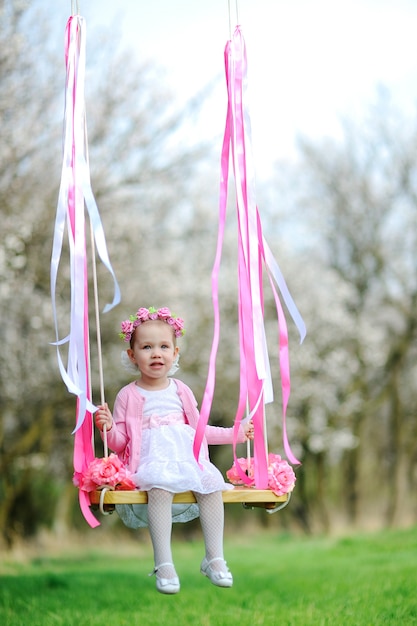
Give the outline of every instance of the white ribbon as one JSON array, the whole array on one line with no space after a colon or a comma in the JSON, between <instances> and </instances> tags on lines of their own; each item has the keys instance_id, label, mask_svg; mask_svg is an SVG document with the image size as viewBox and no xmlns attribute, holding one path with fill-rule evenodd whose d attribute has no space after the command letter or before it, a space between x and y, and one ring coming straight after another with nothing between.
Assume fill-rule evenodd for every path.
<instances>
[{"instance_id":1,"label":"white ribbon","mask_svg":"<svg viewBox=\"0 0 417 626\"><path fill-rule=\"evenodd\" d=\"M104 233L97 205L92 191L87 154L86 122L84 89L85 77L86 40L84 19L78 15L68 19L66 34L66 71L65 112L63 146L63 161L53 240L51 263L51 292L53 316L55 329L58 365L61 376L69 392L77 396L79 400L75 432L82 426L87 411L94 412L96 408L89 399L89 367L87 268L85 228L85 208L87 209L98 255L113 279L114 287L113 301L104 307L104 313L120 303L120 290L109 259ZM71 305L70 314L70 331L66 339L60 339L56 299L57 277L62 253L65 228L68 235L70 262ZM68 342L68 362L65 368L59 347Z\"/></svg>"}]
</instances>

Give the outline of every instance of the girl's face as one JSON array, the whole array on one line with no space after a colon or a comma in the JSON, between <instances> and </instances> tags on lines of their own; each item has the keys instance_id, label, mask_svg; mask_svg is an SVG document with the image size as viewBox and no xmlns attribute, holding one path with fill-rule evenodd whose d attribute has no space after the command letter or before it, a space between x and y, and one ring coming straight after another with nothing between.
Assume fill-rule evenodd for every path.
<instances>
[{"instance_id":1,"label":"girl's face","mask_svg":"<svg viewBox=\"0 0 417 626\"><path fill-rule=\"evenodd\" d=\"M141 373L141 379L140 383L143 387L162 388L166 387L168 383L167 376L180 349L175 344L173 331L167 323L159 320L145 322L138 326L135 331L133 347L127 351L130 359L138 368Z\"/></svg>"}]
</instances>

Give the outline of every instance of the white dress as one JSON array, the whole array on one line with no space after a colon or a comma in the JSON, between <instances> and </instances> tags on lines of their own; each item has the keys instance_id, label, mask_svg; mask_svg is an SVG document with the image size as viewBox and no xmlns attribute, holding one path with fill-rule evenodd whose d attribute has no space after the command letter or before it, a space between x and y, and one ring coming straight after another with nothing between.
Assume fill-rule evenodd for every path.
<instances>
[{"instance_id":1,"label":"white dress","mask_svg":"<svg viewBox=\"0 0 417 626\"><path fill-rule=\"evenodd\" d=\"M151 391L138 388L138 393L145 397L143 417L140 464L133 478L138 487L145 492L153 488L160 488L176 494L188 491L204 494L232 489L232 485L225 482L219 470L208 460L204 458L204 451L200 452L199 465L196 461L193 452L193 445L195 430L186 423L184 411L174 381L170 380L169 386L163 390ZM117 505L116 510L126 525L133 528L147 526L147 505ZM173 504L172 513L174 522L186 522L199 516L198 504Z\"/></svg>"}]
</instances>

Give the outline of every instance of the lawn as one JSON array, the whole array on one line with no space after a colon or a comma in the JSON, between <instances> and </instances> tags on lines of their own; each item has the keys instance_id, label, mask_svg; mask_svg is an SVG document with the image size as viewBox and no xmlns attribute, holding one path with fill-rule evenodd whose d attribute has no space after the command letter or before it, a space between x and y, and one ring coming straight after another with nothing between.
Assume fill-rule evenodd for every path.
<instances>
[{"instance_id":1,"label":"lawn","mask_svg":"<svg viewBox=\"0 0 417 626\"><path fill-rule=\"evenodd\" d=\"M153 565L149 544L132 544L127 551L115 542L114 549L107 543L105 549L90 549L82 554L78 548L57 556L37 558L25 563L4 559L0 566L0 625L5 626L105 626L139 626L192 625L199 626L372 626L417 624L417 529L357 535L343 538L297 538L281 534L260 534L226 540L227 559L235 581L232 589L219 589L198 573L203 551L202 541L174 543L175 564L182 584L179 595L165 596L155 592L155 579L147 576Z\"/></svg>"}]
</instances>

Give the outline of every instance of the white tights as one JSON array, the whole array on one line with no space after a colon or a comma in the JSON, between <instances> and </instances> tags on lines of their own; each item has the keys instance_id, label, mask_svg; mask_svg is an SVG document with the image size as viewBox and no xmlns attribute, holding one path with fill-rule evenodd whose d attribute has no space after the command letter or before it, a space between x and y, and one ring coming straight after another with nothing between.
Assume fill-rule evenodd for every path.
<instances>
[{"instance_id":1,"label":"white tights","mask_svg":"<svg viewBox=\"0 0 417 626\"><path fill-rule=\"evenodd\" d=\"M153 488L148 493L148 524L154 552L155 568L164 563L173 563L171 545L172 523L172 508L173 494L163 489ZM195 494L199 508L201 525L203 533L207 561L217 558L223 558L224 506L221 491L205 494ZM172 578L176 575L174 565L165 565L157 570L160 578ZM211 565L212 569L219 571L228 571L224 561L216 560Z\"/></svg>"}]
</instances>

